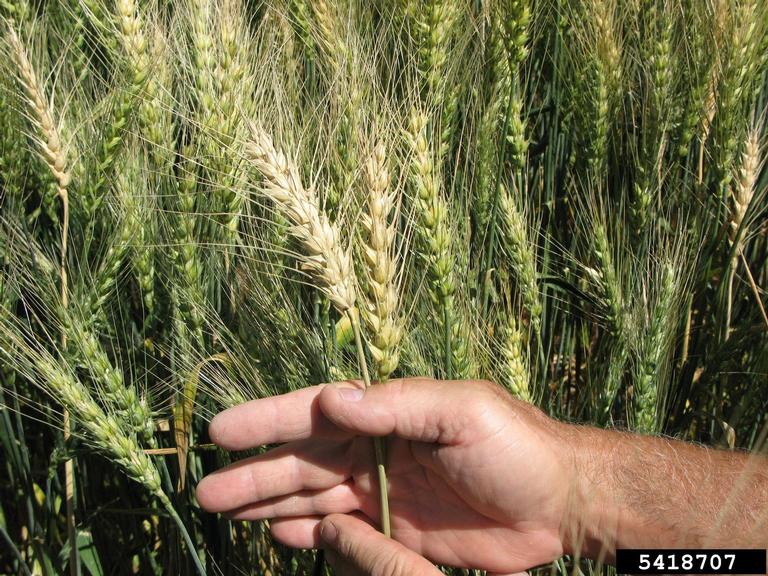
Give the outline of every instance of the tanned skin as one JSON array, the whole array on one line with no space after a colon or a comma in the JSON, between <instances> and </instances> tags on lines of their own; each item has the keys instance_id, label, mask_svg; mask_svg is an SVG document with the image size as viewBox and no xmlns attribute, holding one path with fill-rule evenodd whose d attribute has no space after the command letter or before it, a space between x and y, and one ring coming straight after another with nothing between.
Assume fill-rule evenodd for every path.
<instances>
[{"instance_id":1,"label":"tanned skin","mask_svg":"<svg viewBox=\"0 0 768 576\"><path fill-rule=\"evenodd\" d=\"M294 548L323 547L339 575L414 576L439 575L432 563L484 569L493 574L514 574L569 554L612 562L616 548L641 547L768 547L768 461L764 457L708 449L681 442L559 423L528 404L516 400L493 383L414 378L397 380L362 391L356 382L322 385L237 406L216 416L208 429L214 442L226 450L243 450L269 444L283 444L265 454L239 461L202 479L196 493L202 508L236 519L270 519L274 538ZM376 532L379 508L371 436L387 436L389 492L393 540Z\"/></svg>"}]
</instances>

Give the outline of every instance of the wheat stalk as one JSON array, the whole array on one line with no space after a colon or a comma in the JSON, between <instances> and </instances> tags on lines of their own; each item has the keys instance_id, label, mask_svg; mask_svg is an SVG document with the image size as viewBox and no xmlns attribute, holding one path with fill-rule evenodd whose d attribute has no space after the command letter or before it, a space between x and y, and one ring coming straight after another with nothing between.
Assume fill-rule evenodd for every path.
<instances>
[{"instance_id":1,"label":"wheat stalk","mask_svg":"<svg viewBox=\"0 0 768 576\"><path fill-rule=\"evenodd\" d=\"M69 204L68 187L70 183L66 152L51 113L51 108L45 95L41 89L34 70L11 22L8 27L11 46L18 70L20 83L27 97L27 103L31 110L30 118L40 133L36 140L45 161L57 184L57 194L62 204L59 271L60 279L60 298L62 307L68 307L68 279L67 260L69 225ZM71 543L75 541L76 533L74 506L74 467L71 457L65 461L65 496L67 533ZM63 412L63 435L66 442L71 432L70 413L66 405ZM77 574L78 556L77 548L73 546L69 558L70 574ZM62 330L60 338L62 353L67 349L67 332Z\"/></svg>"},{"instance_id":2,"label":"wheat stalk","mask_svg":"<svg viewBox=\"0 0 768 576\"><path fill-rule=\"evenodd\" d=\"M281 151L275 148L271 137L258 127L253 126L251 139L246 146L247 155L264 177L263 191L274 203L279 212L293 224L289 231L303 245L305 253L301 255L302 267L314 277L319 287L340 313L346 314L353 328L359 365L366 388L370 386L371 382L365 357L358 317L354 310L355 298L355 280L349 250L342 250L338 229L319 208L315 190L304 188L294 162ZM382 530L387 537L391 534L383 440L375 437L374 444L378 476L382 519Z\"/></svg>"}]
</instances>

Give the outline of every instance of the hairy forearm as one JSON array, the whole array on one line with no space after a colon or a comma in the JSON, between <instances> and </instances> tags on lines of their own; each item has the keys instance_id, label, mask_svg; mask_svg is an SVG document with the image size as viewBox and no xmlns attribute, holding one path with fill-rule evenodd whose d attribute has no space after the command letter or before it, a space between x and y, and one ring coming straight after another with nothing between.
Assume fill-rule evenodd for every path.
<instances>
[{"instance_id":1,"label":"hairy forearm","mask_svg":"<svg viewBox=\"0 0 768 576\"><path fill-rule=\"evenodd\" d=\"M601 557L610 562L617 548L641 548L768 547L768 457L710 449L678 441L583 427L567 426L573 453L576 480L572 484L569 511L565 520L566 550L595 558Z\"/></svg>"}]
</instances>

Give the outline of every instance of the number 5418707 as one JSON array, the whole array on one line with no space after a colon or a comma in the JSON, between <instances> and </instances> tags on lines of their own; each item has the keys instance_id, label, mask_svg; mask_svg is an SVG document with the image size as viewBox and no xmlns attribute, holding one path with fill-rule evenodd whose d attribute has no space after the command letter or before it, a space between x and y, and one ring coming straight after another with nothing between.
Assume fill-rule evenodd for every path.
<instances>
[{"instance_id":1,"label":"number 5418707","mask_svg":"<svg viewBox=\"0 0 768 576\"><path fill-rule=\"evenodd\" d=\"M640 553L638 567L640 571L657 570L661 570L673 572L684 572L692 570L703 571L709 569L716 572L724 569L731 570L734 564L736 556L735 554L715 554L707 553L685 554L644 554Z\"/></svg>"}]
</instances>

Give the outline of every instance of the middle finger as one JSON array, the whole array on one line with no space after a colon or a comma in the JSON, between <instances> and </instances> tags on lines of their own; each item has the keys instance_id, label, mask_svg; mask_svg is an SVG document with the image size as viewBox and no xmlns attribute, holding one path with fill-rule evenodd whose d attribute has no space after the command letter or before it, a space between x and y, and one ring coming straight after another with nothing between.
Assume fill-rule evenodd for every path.
<instances>
[{"instance_id":1,"label":"middle finger","mask_svg":"<svg viewBox=\"0 0 768 576\"><path fill-rule=\"evenodd\" d=\"M287 444L260 455L244 459L212 473L201 480L197 488L197 498L201 506L210 512L224 512L264 500L294 493L303 490L317 490L329 488L341 483L351 476L350 442L333 443L304 440Z\"/></svg>"}]
</instances>

